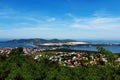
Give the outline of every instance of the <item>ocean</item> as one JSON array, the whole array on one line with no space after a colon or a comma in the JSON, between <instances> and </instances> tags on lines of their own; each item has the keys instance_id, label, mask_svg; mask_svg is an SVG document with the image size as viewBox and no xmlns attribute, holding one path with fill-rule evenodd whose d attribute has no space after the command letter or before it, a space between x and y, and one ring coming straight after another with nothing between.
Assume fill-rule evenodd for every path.
<instances>
[{"instance_id":1,"label":"ocean","mask_svg":"<svg viewBox=\"0 0 120 80\"><path fill-rule=\"evenodd\" d=\"M0 43L0 48L9 48L22 47L28 48L32 48L35 47L29 44L19 43Z\"/></svg>"},{"instance_id":2,"label":"ocean","mask_svg":"<svg viewBox=\"0 0 120 80\"><path fill-rule=\"evenodd\" d=\"M93 51L97 51L96 46L75 46L77 47L72 47L69 49L78 50L84 50ZM108 50L114 53L120 53L120 46L101 46Z\"/></svg>"},{"instance_id":3,"label":"ocean","mask_svg":"<svg viewBox=\"0 0 120 80\"><path fill-rule=\"evenodd\" d=\"M33 45L21 43L0 43L0 48L11 48L20 47L31 48L35 47ZM97 51L96 46L75 46L77 47L72 47L69 49L80 50L84 50L93 51ZM108 40L110 41L106 40L82 40L86 42L99 43L120 43L120 41L118 40ZM108 50L114 53L120 53L120 46L101 46Z\"/></svg>"},{"instance_id":4,"label":"ocean","mask_svg":"<svg viewBox=\"0 0 120 80\"><path fill-rule=\"evenodd\" d=\"M89 42L94 43L120 43L120 40L88 40L90 39L86 40L82 40L78 39L77 41Z\"/></svg>"}]
</instances>

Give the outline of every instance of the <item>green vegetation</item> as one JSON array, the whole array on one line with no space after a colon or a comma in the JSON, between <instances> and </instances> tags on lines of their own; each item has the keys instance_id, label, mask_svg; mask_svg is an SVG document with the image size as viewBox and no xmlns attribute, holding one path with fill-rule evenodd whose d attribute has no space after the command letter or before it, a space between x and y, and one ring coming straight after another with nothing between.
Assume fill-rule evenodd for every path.
<instances>
[{"instance_id":1,"label":"green vegetation","mask_svg":"<svg viewBox=\"0 0 120 80\"><path fill-rule=\"evenodd\" d=\"M116 56L104 49L99 47L99 52L104 54L107 55L108 60L112 63L111 65L107 64L103 65L95 65L93 66L91 65L83 67L84 66L76 67L72 68L59 65L56 63L50 63L48 60L47 56L42 57L40 60L41 61L35 61L32 57L35 55L27 55L25 56L22 51L22 48L14 49L9 56L10 57L0 56L0 80L120 80L120 66L115 66L113 60L115 57ZM52 55L48 52L42 52L45 54ZM40 53L35 53L38 54Z\"/></svg>"},{"instance_id":2,"label":"green vegetation","mask_svg":"<svg viewBox=\"0 0 120 80\"><path fill-rule=\"evenodd\" d=\"M116 59L117 55L115 55L111 52L107 50L102 47L97 47L98 51L102 54L106 55L108 62L113 63L114 63L115 59Z\"/></svg>"}]
</instances>

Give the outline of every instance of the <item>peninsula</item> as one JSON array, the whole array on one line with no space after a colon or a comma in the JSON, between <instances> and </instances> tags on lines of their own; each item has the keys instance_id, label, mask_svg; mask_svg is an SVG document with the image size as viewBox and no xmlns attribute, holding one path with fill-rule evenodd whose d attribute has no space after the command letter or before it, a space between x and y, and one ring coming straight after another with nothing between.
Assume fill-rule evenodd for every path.
<instances>
[{"instance_id":1,"label":"peninsula","mask_svg":"<svg viewBox=\"0 0 120 80\"><path fill-rule=\"evenodd\" d=\"M71 39L48 39L36 38L32 38L30 39L15 39L7 41L6 41L0 43L22 43L29 44L37 46L77 46L81 45L92 46L120 46L120 43L99 43L91 42L79 41Z\"/></svg>"}]
</instances>

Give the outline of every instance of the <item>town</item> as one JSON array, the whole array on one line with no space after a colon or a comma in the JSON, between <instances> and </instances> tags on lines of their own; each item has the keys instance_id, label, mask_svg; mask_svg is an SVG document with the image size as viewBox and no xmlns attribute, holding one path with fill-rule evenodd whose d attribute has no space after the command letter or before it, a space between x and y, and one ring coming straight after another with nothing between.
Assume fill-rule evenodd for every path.
<instances>
[{"instance_id":1,"label":"town","mask_svg":"<svg viewBox=\"0 0 120 80\"><path fill-rule=\"evenodd\" d=\"M48 59L48 63L52 64L54 63L58 63L60 65L70 67L86 66L93 65L104 65L108 63L110 64L111 62L110 63L109 58L107 54L103 54L99 52L95 53L94 52L90 53L79 51L75 52L66 52L54 51L52 51L57 49L49 49L49 52L44 52L48 50L44 49L32 48L23 48L23 51L25 55L32 55L32 58L36 61L40 61L42 57L46 57ZM14 49L18 49L16 48L0 48L0 55L3 55L8 57L11 53L12 55L11 51ZM120 65L120 56L117 56L114 60L115 63L117 63L117 65ZM112 55L111 57L113 57Z\"/></svg>"}]
</instances>

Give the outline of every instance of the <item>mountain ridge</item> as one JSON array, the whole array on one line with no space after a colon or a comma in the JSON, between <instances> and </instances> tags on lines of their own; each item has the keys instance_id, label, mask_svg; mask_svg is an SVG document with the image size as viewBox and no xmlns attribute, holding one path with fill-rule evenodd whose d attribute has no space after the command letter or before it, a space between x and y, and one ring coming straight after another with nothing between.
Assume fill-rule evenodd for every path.
<instances>
[{"instance_id":1,"label":"mountain ridge","mask_svg":"<svg viewBox=\"0 0 120 80\"><path fill-rule=\"evenodd\" d=\"M47 40L49 39L36 38L31 38L29 39L15 39L6 41L2 41L2 43L28 43L37 44L50 43L60 43L73 42L78 42L76 40L68 39L51 39Z\"/></svg>"}]
</instances>

